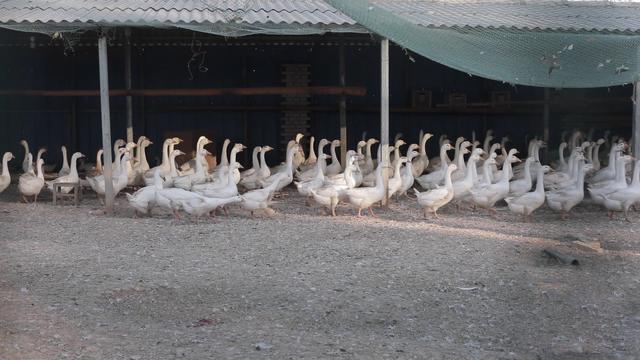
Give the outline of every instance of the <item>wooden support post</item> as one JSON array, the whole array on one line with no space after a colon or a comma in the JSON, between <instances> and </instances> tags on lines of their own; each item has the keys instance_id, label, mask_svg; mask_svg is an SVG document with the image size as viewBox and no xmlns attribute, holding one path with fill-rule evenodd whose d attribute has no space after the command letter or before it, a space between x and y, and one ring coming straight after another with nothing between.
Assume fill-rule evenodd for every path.
<instances>
[{"instance_id":1,"label":"wooden support post","mask_svg":"<svg viewBox=\"0 0 640 360\"><path fill-rule=\"evenodd\" d=\"M383 200L383 205L388 206L388 193L389 165L390 167L388 150L389 142L389 40L385 38L381 40L381 111L380 134L380 145L382 148L381 154L383 162L383 180L385 192L385 196Z\"/></svg>"},{"instance_id":2,"label":"wooden support post","mask_svg":"<svg viewBox=\"0 0 640 360\"><path fill-rule=\"evenodd\" d=\"M131 28L125 28L125 35L124 54L125 89L130 91L132 87L131 56ZM133 131L133 107L132 100L133 100L131 96L126 96L126 127L127 125L126 134L127 142L134 142Z\"/></svg>"},{"instance_id":3,"label":"wooden support post","mask_svg":"<svg viewBox=\"0 0 640 360\"><path fill-rule=\"evenodd\" d=\"M100 33L98 40L100 91L101 115L102 135L104 163L103 166L103 173L105 181L105 212L109 215L113 213L114 193L112 178L112 166L111 131L110 118L109 95L108 68L107 43L107 39L105 33Z\"/></svg>"},{"instance_id":4,"label":"wooden support post","mask_svg":"<svg viewBox=\"0 0 640 360\"><path fill-rule=\"evenodd\" d=\"M633 154L637 159L640 155L640 81L634 81L633 117L632 133L633 146Z\"/></svg>"},{"instance_id":5,"label":"wooden support post","mask_svg":"<svg viewBox=\"0 0 640 360\"><path fill-rule=\"evenodd\" d=\"M550 116L550 88L544 88L544 98L543 121L543 139L547 146L544 151L543 159L548 163L548 150L550 145L549 140L550 142L550 134L549 130Z\"/></svg>"},{"instance_id":6,"label":"wooden support post","mask_svg":"<svg viewBox=\"0 0 640 360\"><path fill-rule=\"evenodd\" d=\"M339 102L340 133L340 138L341 144L340 148L341 158L341 163L344 168L346 165L346 154L348 149L347 138L347 130L346 107L346 99L345 95L341 95ZM340 86L346 86L345 61L344 44L341 43L339 49L339 77Z\"/></svg>"}]
</instances>

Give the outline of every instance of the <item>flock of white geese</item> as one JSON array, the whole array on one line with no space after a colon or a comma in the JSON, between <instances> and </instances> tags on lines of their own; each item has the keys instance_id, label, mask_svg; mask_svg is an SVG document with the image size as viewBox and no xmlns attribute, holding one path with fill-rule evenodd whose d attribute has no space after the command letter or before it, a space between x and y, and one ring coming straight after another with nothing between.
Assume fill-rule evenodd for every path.
<instances>
[{"instance_id":1,"label":"flock of white geese","mask_svg":"<svg viewBox=\"0 0 640 360\"><path fill-rule=\"evenodd\" d=\"M216 211L235 203L254 214L259 211L269 215L274 213L270 206L274 197L292 183L306 199L307 205L318 204L334 217L339 203L347 204L356 209L359 218L366 209L373 216L373 206L386 200L393 201L400 196L415 197L426 218L431 214L437 218L439 209L451 202L459 211L460 207L484 208L496 217L495 205L504 200L510 210L528 220L535 211L545 204L566 218L574 207L585 200L585 187L592 202L603 206L612 218L615 212L623 212L627 221L630 208L640 200L640 160L632 164L633 157L626 154L629 145L620 138L607 136L594 141L579 131L574 132L560 144L558 160L551 165L542 165L539 153L547 144L536 138L530 140L524 161L518 158L519 151L508 147L509 137L494 141L493 131L487 131L483 142L458 137L453 143L444 135L439 138L440 155L429 159L425 145L434 135L420 132L418 143L408 144L397 136L384 155L382 146L378 146L375 159L371 148L380 141L373 139L358 142L356 149L347 151L345 164L341 164L336 152L341 141L321 139L316 146L314 137L310 137L308 156L301 146L302 133L288 143L285 163L269 168L264 155L273 149L269 146L256 146L252 153L252 167L246 170L237 162L237 154L247 148L243 145L224 141L219 164L211 169L206 157L211 154L204 147L213 142L203 135L198 139L193 159L178 166L175 157L186 154L175 147L183 141L178 138L167 138L163 143L161 165L150 167L146 157L146 148L153 143L143 135L135 143L116 140L113 146L113 187L116 195L127 187L139 187L134 193L126 193L129 204L135 211L135 215L150 214L154 207L169 209L178 219L182 210L197 220L204 215L215 216ZM34 161L27 142L22 139L25 154L22 164L23 173L18 180L18 189L26 203L30 197L35 202L45 185L51 190L55 182L90 186L100 197L105 195L105 179L102 173L102 149L97 152L94 164L79 169L80 152L73 153L69 162L66 148L62 146L63 163L57 174L50 174L57 167L45 165L43 157L46 149L40 149ZM7 151L3 156L0 193L12 183L8 164L15 156ZM602 147L608 151L608 156L601 161ZM74 188L62 186L61 191L69 192ZM53 180L45 181L45 171ZM80 178L79 171L86 173L85 178ZM330 148L329 155L324 152L328 144Z\"/></svg>"}]
</instances>

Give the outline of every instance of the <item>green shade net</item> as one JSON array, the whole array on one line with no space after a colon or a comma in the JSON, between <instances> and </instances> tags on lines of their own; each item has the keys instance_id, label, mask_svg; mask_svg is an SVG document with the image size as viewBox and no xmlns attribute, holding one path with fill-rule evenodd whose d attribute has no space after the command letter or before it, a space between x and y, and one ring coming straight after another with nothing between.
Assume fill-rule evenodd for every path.
<instances>
[{"instance_id":1,"label":"green shade net","mask_svg":"<svg viewBox=\"0 0 640 360\"><path fill-rule=\"evenodd\" d=\"M453 26L436 25L431 27L415 20L424 14L422 20L429 21L429 1L404 2L409 11L399 12L393 10L393 1L343 0L326 0L330 4L373 32L385 37L399 45L434 61L466 73L512 84L558 88L579 88L602 87L626 84L638 80L639 64L640 35L630 31L574 30L542 30L513 26L500 26L500 14L493 14L496 26L465 26L460 24ZM607 11L621 9L602 6L595 11L602 11L603 18L610 17ZM421 13L417 15L410 12L410 7L420 5ZM573 20L579 22L578 14ZM591 15L595 9L589 9ZM510 16L505 9L505 16Z\"/></svg>"}]
</instances>

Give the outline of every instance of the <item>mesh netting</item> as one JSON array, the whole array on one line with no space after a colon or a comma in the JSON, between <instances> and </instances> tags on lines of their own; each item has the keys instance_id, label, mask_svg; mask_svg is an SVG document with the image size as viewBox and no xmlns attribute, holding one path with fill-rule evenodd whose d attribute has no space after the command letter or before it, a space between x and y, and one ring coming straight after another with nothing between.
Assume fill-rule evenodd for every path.
<instances>
[{"instance_id":1,"label":"mesh netting","mask_svg":"<svg viewBox=\"0 0 640 360\"><path fill-rule=\"evenodd\" d=\"M397 44L437 62L467 73L512 84L561 88L581 88L610 86L627 84L638 79L639 65L640 34L591 31L551 31L510 28L472 27L433 27L416 24L412 16L388 10L384 1L354 0L326 0L332 5L375 33L388 38ZM602 6L602 11L606 16L607 7ZM423 5L428 6L429 2L422 0Z\"/></svg>"}]
</instances>

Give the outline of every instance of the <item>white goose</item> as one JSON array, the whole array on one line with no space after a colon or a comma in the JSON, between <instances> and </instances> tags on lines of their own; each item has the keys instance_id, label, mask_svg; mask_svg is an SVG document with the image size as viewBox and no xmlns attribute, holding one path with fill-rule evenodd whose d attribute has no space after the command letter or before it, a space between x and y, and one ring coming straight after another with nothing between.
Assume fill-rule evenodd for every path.
<instances>
[{"instance_id":1,"label":"white goose","mask_svg":"<svg viewBox=\"0 0 640 360\"><path fill-rule=\"evenodd\" d=\"M460 145L457 155L453 163L457 165L457 169L452 173L451 178L452 176L452 181L456 181L460 180L465 177L466 172L465 155L470 153L469 148L472 144L468 141L463 141Z\"/></svg>"},{"instance_id":2,"label":"white goose","mask_svg":"<svg viewBox=\"0 0 640 360\"><path fill-rule=\"evenodd\" d=\"M272 175L261 182L263 187L267 187L275 181L279 183L278 184L275 191L281 191L285 187L289 185L293 180L293 159L294 155L298 152L299 145L295 144L287 149L286 157L285 168L279 172Z\"/></svg>"},{"instance_id":3,"label":"white goose","mask_svg":"<svg viewBox=\"0 0 640 360\"><path fill-rule=\"evenodd\" d=\"M61 176L68 175L70 171L68 160L67 149L65 145L61 146L62 157L62 161L63 161L62 167L58 173L58 176Z\"/></svg>"},{"instance_id":4,"label":"white goose","mask_svg":"<svg viewBox=\"0 0 640 360\"><path fill-rule=\"evenodd\" d=\"M242 179L239 184L243 186L246 189L251 190L256 189L260 187L260 181L261 181L267 178L271 175L270 168L266 162L265 157L266 152L273 150L273 148L269 146L264 146L260 148L260 161L258 171L249 176Z\"/></svg>"},{"instance_id":5,"label":"white goose","mask_svg":"<svg viewBox=\"0 0 640 360\"><path fill-rule=\"evenodd\" d=\"M34 198L34 203L37 202L37 197L41 191L45 184L44 175L42 167L44 163L44 159L40 159L37 164L37 175L29 172L22 174L19 179L18 188L25 202L28 202L27 197L32 195ZM28 154L29 161L31 161L32 155Z\"/></svg>"},{"instance_id":6,"label":"white goose","mask_svg":"<svg viewBox=\"0 0 640 360\"><path fill-rule=\"evenodd\" d=\"M524 173L524 177L520 179L509 182L509 192L508 196L513 198L521 196L529 192L532 188L531 165L536 161L534 157L528 157L525 162Z\"/></svg>"},{"instance_id":7,"label":"white goose","mask_svg":"<svg viewBox=\"0 0 640 360\"><path fill-rule=\"evenodd\" d=\"M624 212L625 218L629 222L628 211L631 206L640 202L640 160L637 160L634 167L632 181L630 185L623 189L604 195L604 206L610 211L609 216L613 218L613 212Z\"/></svg>"},{"instance_id":8,"label":"white goose","mask_svg":"<svg viewBox=\"0 0 640 360\"><path fill-rule=\"evenodd\" d=\"M79 183L79 178L77 168L77 159L86 156L79 152L75 152L71 158L71 162L70 173L67 175L59 177L54 180L46 182L47 186L49 190L53 191L53 184L61 182L62 183ZM69 193L74 187L68 187L64 186L59 189L64 193Z\"/></svg>"},{"instance_id":9,"label":"white goose","mask_svg":"<svg viewBox=\"0 0 640 360\"><path fill-rule=\"evenodd\" d=\"M480 207L484 208L490 211L495 215L495 209L492 208L496 202L505 198L509 192L509 174L511 170L511 166L512 162L520 161L515 155L519 152L515 149L511 149L508 154L508 155L503 164L502 175L501 179L496 184L490 184L474 187L470 190L472 202Z\"/></svg>"},{"instance_id":10,"label":"white goose","mask_svg":"<svg viewBox=\"0 0 640 360\"><path fill-rule=\"evenodd\" d=\"M440 160L441 168L425 175L423 175L415 179L424 189L432 189L437 187L443 180L447 171L449 162L446 152L453 149L450 143L446 143L442 145L440 152Z\"/></svg>"},{"instance_id":11,"label":"white goose","mask_svg":"<svg viewBox=\"0 0 640 360\"><path fill-rule=\"evenodd\" d=\"M522 215L525 222L530 217L533 212L543 205L545 201L544 180L544 174L550 170L550 166L544 165L537 168L537 178L535 190L518 196L509 196L504 199L507 203L509 209L514 213Z\"/></svg>"},{"instance_id":12,"label":"white goose","mask_svg":"<svg viewBox=\"0 0 640 360\"><path fill-rule=\"evenodd\" d=\"M147 138L141 135L142 141L141 140L137 146L136 159L133 168L135 174L135 178L134 185L141 185L145 183L144 178L145 174L150 168L147 160L146 153L146 148L154 143Z\"/></svg>"},{"instance_id":13,"label":"white goose","mask_svg":"<svg viewBox=\"0 0 640 360\"><path fill-rule=\"evenodd\" d=\"M473 149L473 151L467 162L465 176L463 179L453 182L452 183L453 190L454 194L453 200L460 201L466 199L470 197L470 190L474 184L474 177L477 177L476 163L484 152L484 150L480 148ZM489 164L486 166L490 166L490 162Z\"/></svg>"},{"instance_id":14,"label":"white goose","mask_svg":"<svg viewBox=\"0 0 640 360\"><path fill-rule=\"evenodd\" d=\"M365 158L359 164L360 169L364 177L374 171L374 164L372 156L371 146L379 142L377 139L372 138L367 140L365 150Z\"/></svg>"},{"instance_id":15,"label":"white goose","mask_svg":"<svg viewBox=\"0 0 640 360\"><path fill-rule=\"evenodd\" d=\"M30 159L28 155L30 154L29 147L29 146L26 140L21 140L20 143L23 147L25 152L24 157L22 164L22 167L23 173L34 173L33 168L32 158Z\"/></svg>"},{"instance_id":16,"label":"white goose","mask_svg":"<svg viewBox=\"0 0 640 360\"><path fill-rule=\"evenodd\" d=\"M323 186L325 179L325 177L321 169L320 161L316 161L316 177L310 180L299 182L294 181L294 184L300 194L306 197L311 197L310 190L315 190ZM318 159L327 159L331 157L326 154L320 154Z\"/></svg>"},{"instance_id":17,"label":"white goose","mask_svg":"<svg viewBox=\"0 0 640 360\"><path fill-rule=\"evenodd\" d=\"M346 190L344 194L350 204L358 209L358 217L362 217L362 210L368 208L371 215L375 217L375 215L372 209L373 204L382 201L385 195L385 191L382 176L383 162L380 162L376 170L376 183L374 187L355 188Z\"/></svg>"},{"instance_id":18,"label":"white goose","mask_svg":"<svg viewBox=\"0 0 640 360\"><path fill-rule=\"evenodd\" d=\"M618 142L612 146L609 154L609 161L607 167L602 168L598 171L589 179L589 183L593 184L604 181L614 179L616 174L615 168L616 164L615 160L619 154L621 152L625 149L626 145L622 142Z\"/></svg>"},{"instance_id":19,"label":"white goose","mask_svg":"<svg viewBox=\"0 0 640 360\"><path fill-rule=\"evenodd\" d=\"M268 186L264 188L249 191L241 195L242 201L241 199L240 205L242 208L250 211L252 217L254 216L254 212L258 210L264 211L268 214L272 214L275 212L270 207L272 198L279 183L278 179L276 179ZM284 173L280 173L275 176L278 177L282 177L286 175Z\"/></svg>"},{"instance_id":20,"label":"white goose","mask_svg":"<svg viewBox=\"0 0 640 360\"><path fill-rule=\"evenodd\" d=\"M626 189L628 186L626 180L626 164L632 160L631 156L625 155L616 159L616 176L614 180L610 182L589 185L587 188L591 197L595 203L603 205L605 199L603 195L615 192L619 190Z\"/></svg>"},{"instance_id":21,"label":"white goose","mask_svg":"<svg viewBox=\"0 0 640 360\"><path fill-rule=\"evenodd\" d=\"M433 137L433 134L429 133L425 133L422 137L420 141L420 151L419 156L415 158L412 162L413 176L415 178L421 176L427 168L429 164L429 159L426 150L426 143L429 139Z\"/></svg>"},{"instance_id":22,"label":"white goose","mask_svg":"<svg viewBox=\"0 0 640 360\"><path fill-rule=\"evenodd\" d=\"M233 162L228 165L227 178L226 182L222 183L208 183L197 185L195 185L191 188L198 194L203 196L217 198L229 198L238 195L238 189L235 180L234 170L237 170L241 166L238 162Z\"/></svg>"},{"instance_id":23,"label":"white goose","mask_svg":"<svg viewBox=\"0 0 640 360\"><path fill-rule=\"evenodd\" d=\"M205 146L213 142L205 136L200 136L197 141L196 146L194 158L186 162L180 166L181 174L184 175L188 175L192 174L197 171L196 168L196 162L199 158L198 154L203 150ZM201 164L205 172L208 172L209 168L209 165L205 157L200 158Z\"/></svg>"},{"instance_id":24,"label":"white goose","mask_svg":"<svg viewBox=\"0 0 640 360\"><path fill-rule=\"evenodd\" d=\"M159 171L159 174L161 177L167 175L171 171L169 156L169 149L172 144L178 144L174 138L168 138L163 142L162 153L162 160L161 164L155 167L148 170L144 173L144 181L146 185L152 185L154 182L154 176L156 171Z\"/></svg>"},{"instance_id":25,"label":"white goose","mask_svg":"<svg viewBox=\"0 0 640 360\"><path fill-rule=\"evenodd\" d=\"M174 187L174 180L180 176L177 169L176 164L176 157L186 154L183 151L176 149L170 151L169 159L170 159L169 165L170 169L169 173L164 175L164 187Z\"/></svg>"},{"instance_id":26,"label":"white goose","mask_svg":"<svg viewBox=\"0 0 640 360\"><path fill-rule=\"evenodd\" d=\"M125 153L120 160L122 172L118 174L112 178L112 184L114 192L114 197L116 197L122 189L123 189L127 186L129 169L126 163L130 161L129 151ZM104 175L99 175L93 178L89 177L86 178L89 183L91 187L98 195L103 196L105 195L105 180Z\"/></svg>"},{"instance_id":27,"label":"white goose","mask_svg":"<svg viewBox=\"0 0 640 360\"><path fill-rule=\"evenodd\" d=\"M260 164L258 158L259 154L261 150L261 146L255 146L252 152L252 167L240 173L241 181L247 177L252 175L256 173L260 168Z\"/></svg>"},{"instance_id":28,"label":"white goose","mask_svg":"<svg viewBox=\"0 0 640 360\"><path fill-rule=\"evenodd\" d=\"M163 182L159 174L160 170L158 169L154 171L158 174L154 178L154 184L141 188L134 193L133 194L125 193L128 199L129 205L135 210L134 217L138 217L139 213L145 214L149 214L155 203L156 196L156 192L163 189Z\"/></svg>"},{"instance_id":29,"label":"white goose","mask_svg":"<svg viewBox=\"0 0 640 360\"><path fill-rule=\"evenodd\" d=\"M399 195L407 195L407 191L412 187L415 181L414 173L416 168L414 166L414 161L416 157L420 156L420 152L414 151L420 147L416 144L411 144L408 149L406 155L407 161L406 165L402 168L401 177L401 186L398 192Z\"/></svg>"},{"instance_id":30,"label":"white goose","mask_svg":"<svg viewBox=\"0 0 640 360\"><path fill-rule=\"evenodd\" d=\"M215 216L215 210L226 205L242 201L242 198L238 195L227 198L220 198L196 197L189 199L179 199L175 201L183 210L195 218L196 225L200 217L206 214L211 214ZM175 204L171 205L175 207Z\"/></svg>"},{"instance_id":31,"label":"white goose","mask_svg":"<svg viewBox=\"0 0 640 360\"><path fill-rule=\"evenodd\" d=\"M193 174L177 176L178 177L173 178L173 186L187 190L191 190L193 185L201 184L205 183L206 179L206 171L203 164L203 160L205 156L211 154L208 150L202 148L198 153L194 162L195 170Z\"/></svg>"},{"instance_id":32,"label":"white goose","mask_svg":"<svg viewBox=\"0 0 640 360\"><path fill-rule=\"evenodd\" d=\"M325 175L330 176L337 175L343 171L342 167L336 153L336 147L341 146L340 140L332 140L330 148L331 160L331 164L326 166Z\"/></svg>"},{"instance_id":33,"label":"white goose","mask_svg":"<svg viewBox=\"0 0 640 360\"><path fill-rule=\"evenodd\" d=\"M230 152L229 165L221 165L214 170L214 174L217 178L216 182L224 183L226 181L228 172L231 171L233 174L234 183L237 184L241 181L241 177L239 169L244 168L239 164L237 162L237 153L242 152L247 147L244 145L239 143L235 143ZM230 164L236 164L236 166L231 167Z\"/></svg>"},{"instance_id":34,"label":"white goose","mask_svg":"<svg viewBox=\"0 0 640 360\"><path fill-rule=\"evenodd\" d=\"M421 193L414 188L414 191L417 197L417 202L423 210L425 220L430 212L438 219L437 210L448 203L453 199L454 193L451 178L452 172L456 170L457 167L454 163L447 166L444 178L444 187L440 187Z\"/></svg>"},{"instance_id":35,"label":"white goose","mask_svg":"<svg viewBox=\"0 0 640 360\"><path fill-rule=\"evenodd\" d=\"M10 152L5 152L2 159L2 173L0 173L0 193L1 193L8 187L11 182L11 178L8 166L8 162L14 158L13 154Z\"/></svg>"},{"instance_id":36,"label":"white goose","mask_svg":"<svg viewBox=\"0 0 640 360\"><path fill-rule=\"evenodd\" d=\"M401 166L406 163L407 163L408 159L407 157L400 157L395 159L394 172L393 177L389 178L388 185L388 195L389 199L399 192L402 186L402 181Z\"/></svg>"},{"instance_id":37,"label":"white goose","mask_svg":"<svg viewBox=\"0 0 640 360\"><path fill-rule=\"evenodd\" d=\"M546 192L547 204L551 209L562 212L562 218L565 219L568 217L570 210L584 199L584 176L585 178L584 163L585 158L583 154L580 153L576 155L576 160L578 163L578 175L577 182L571 186L560 190Z\"/></svg>"},{"instance_id":38,"label":"white goose","mask_svg":"<svg viewBox=\"0 0 640 360\"><path fill-rule=\"evenodd\" d=\"M299 181L307 181L312 179L316 177L317 173L317 166L313 167L301 172L296 171L295 177ZM321 139L318 144L317 154L321 154L324 153L324 147L330 142L326 139ZM327 165L325 159L318 159L317 157L316 161L321 161L321 168L324 175L326 172ZM283 170L284 168L280 169Z\"/></svg>"},{"instance_id":39,"label":"white goose","mask_svg":"<svg viewBox=\"0 0 640 360\"><path fill-rule=\"evenodd\" d=\"M324 185L348 186L348 188L352 188L360 186L362 184L363 178L362 174L359 168L358 162L362 155L358 155L357 153L352 150L348 150L346 156L347 161L345 165L345 169L343 173L329 177L325 177Z\"/></svg>"},{"instance_id":40,"label":"white goose","mask_svg":"<svg viewBox=\"0 0 640 360\"><path fill-rule=\"evenodd\" d=\"M300 166L300 170L303 171L310 169L315 167L317 159L317 156L314 147L315 143L315 139L312 135L310 138L309 147L309 154L305 161Z\"/></svg>"}]
</instances>

